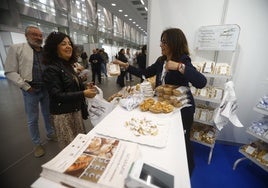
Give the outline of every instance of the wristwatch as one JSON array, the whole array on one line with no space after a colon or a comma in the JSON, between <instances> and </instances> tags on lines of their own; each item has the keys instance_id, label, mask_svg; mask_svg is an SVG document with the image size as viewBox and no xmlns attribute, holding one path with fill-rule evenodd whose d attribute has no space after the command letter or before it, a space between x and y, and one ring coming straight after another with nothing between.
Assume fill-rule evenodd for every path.
<instances>
[{"instance_id":1,"label":"wristwatch","mask_svg":"<svg viewBox=\"0 0 268 188\"><path fill-rule=\"evenodd\" d=\"M179 72L184 73L185 69L185 64L181 63L180 63L178 67L178 71L181 71Z\"/></svg>"}]
</instances>

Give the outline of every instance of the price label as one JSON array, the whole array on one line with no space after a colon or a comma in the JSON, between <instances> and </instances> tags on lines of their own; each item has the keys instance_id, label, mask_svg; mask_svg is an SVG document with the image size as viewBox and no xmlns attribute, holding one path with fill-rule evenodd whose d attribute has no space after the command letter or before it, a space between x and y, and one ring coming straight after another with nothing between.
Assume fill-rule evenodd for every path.
<instances>
[{"instance_id":1,"label":"price label","mask_svg":"<svg viewBox=\"0 0 268 188\"><path fill-rule=\"evenodd\" d=\"M207 137L209 138L213 138L214 136L214 132L210 131L207 133Z\"/></svg>"},{"instance_id":2,"label":"price label","mask_svg":"<svg viewBox=\"0 0 268 188\"><path fill-rule=\"evenodd\" d=\"M267 162L268 162L268 153L267 153L262 157L262 161L263 160Z\"/></svg>"},{"instance_id":3,"label":"price label","mask_svg":"<svg viewBox=\"0 0 268 188\"><path fill-rule=\"evenodd\" d=\"M251 147L253 146L248 146L245 151L247 151L245 152L251 155L253 154L256 149L257 148Z\"/></svg>"},{"instance_id":4,"label":"price label","mask_svg":"<svg viewBox=\"0 0 268 188\"><path fill-rule=\"evenodd\" d=\"M194 132L194 133L193 137L197 140L200 140L200 133L198 132Z\"/></svg>"}]
</instances>

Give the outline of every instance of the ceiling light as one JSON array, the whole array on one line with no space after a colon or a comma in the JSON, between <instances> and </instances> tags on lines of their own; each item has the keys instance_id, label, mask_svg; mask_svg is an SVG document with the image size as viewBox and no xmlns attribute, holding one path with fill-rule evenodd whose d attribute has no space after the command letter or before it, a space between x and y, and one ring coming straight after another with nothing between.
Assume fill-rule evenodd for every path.
<instances>
[{"instance_id":1,"label":"ceiling light","mask_svg":"<svg viewBox=\"0 0 268 188\"><path fill-rule=\"evenodd\" d=\"M116 6L116 4L114 3L112 3L111 6Z\"/></svg>"},{"instance_id":2,"label":"ceiling light","mask_svg":"<svg viewBox=\"0 0 268 188\"><path fill-rule=\"evenodd\" d=\"M126 14L123 16L128 17L128 15Z\"/></svg>"},{"instance_id":3,"label":"ceiling light","mask_svg":"<svg viewBox=\"0 0 268 188\"><path fill-rule=\"evenodd\" d=\"M129 18L129 21L133 20L131 19L133 18Z\"/></svg>"},{"instance_id":4,"label":"ceiling light","mask_svg":"<svg viewBox=\"0 0 268 188\"><path fill-rule=\"evenodd\" d=\"M124 11L121 9L117 11L122 12Z\"/></svg>"},{"instance_id":5,"label":"ceiling light","mask_svg":"<svg viewBox=\"0 0 268 188\"><path fill-rule=\"evenodd\" d=\"M142 0L139 1L143 4L141 5L144 5L144 1Z\"/></svg>"},{"instance_id":6,"label":"ceiling light","mask_svg":"<svg viewBox=\"0 0 268 188\"><path fill-rule=\"evenodd\" d=\"M145 10L148 11L147 7L145 7Z\"/></svg>"}]
</instances>

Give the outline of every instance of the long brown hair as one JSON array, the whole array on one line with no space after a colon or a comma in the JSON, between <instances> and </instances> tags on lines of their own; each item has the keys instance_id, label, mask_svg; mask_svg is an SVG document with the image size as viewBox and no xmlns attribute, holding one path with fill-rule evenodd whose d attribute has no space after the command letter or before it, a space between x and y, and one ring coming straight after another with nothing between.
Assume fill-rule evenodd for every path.
<instances>
[{"instance_id":1,"label":"long brown hair","mask_svg":"<svg viewBox=\"0 0 268 188\"><path fill-rule=\"evenodd\" d=\"M167 29L162 32L160 40L163 40L163 38L166 40L167 44L171 51L172 55L172 60L178 60L183 54L188 55L189 55L189 51L188 44L187 40L184 34L181 29L177 28L169 28L171 29Z\"/></svg>"}]
</instances>

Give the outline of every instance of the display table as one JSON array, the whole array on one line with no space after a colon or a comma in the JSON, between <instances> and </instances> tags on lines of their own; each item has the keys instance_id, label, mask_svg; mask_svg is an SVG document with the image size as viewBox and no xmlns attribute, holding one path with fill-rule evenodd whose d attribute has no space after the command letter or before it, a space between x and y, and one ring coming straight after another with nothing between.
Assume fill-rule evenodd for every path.
<instances>
[{"instance_id":1,"label":"display table","mask_svg":"<svg viewBox=\"0 0 268 188\"><path fill-rule=\"evenodd\" d=\"M89 134L101 134L105 127L109 130L113 126L121 126L122 130L127 128L124 125L127 119L134 117L145 117L148 119L161 120L162 126L169 126L169 128L163 130L166 130L168 134L166 137L166 141L155 147L147 144L141 139L137 140L139 144L143 161L165 170L174 175L175 187L181 187L186 188L191 187L190 182L186 153L185 143L184 138L184 133L181 119L180 110L169 114L153 114L149 112L142 112L138 109L131 111L124 110L121 106L117 106L114 110L103 119L95 128L91 130ZM32 184L32 188L43 188L52 187L63 188L64 186L57 184L41 177ZM117 136L113 133L109 136L120 138L125 135L119 135L123 133L119 131ZM132 138L128 139L124 136L122 140L127 140L135 142ZM105 132L103 135L107 136ZM163 143L166 145L163 147ZM160 137L162 135L159 133ZM163 134L161 138L163 138Z\"/></svg>"}]
</instances>

